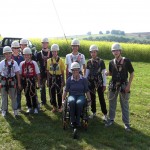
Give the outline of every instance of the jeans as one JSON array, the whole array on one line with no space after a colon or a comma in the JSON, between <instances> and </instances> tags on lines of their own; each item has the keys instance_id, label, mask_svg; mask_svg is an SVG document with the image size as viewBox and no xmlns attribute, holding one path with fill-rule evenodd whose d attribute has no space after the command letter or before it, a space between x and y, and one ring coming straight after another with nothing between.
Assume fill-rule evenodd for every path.
<instances>
[{"instance_id":1,"label":"jeans","mask_svg":"<svg viewBox=\"0 0 150 150\"><path fill-rule=\"evenodd\" d=\"M84 96L76 95L71 95L68 97L68 101L70 109L70 119L72 123L75 123L80 126L80 118L83 108L83 107L85 103L85 96L83 95Z\"/></svg>"}]
</instances>

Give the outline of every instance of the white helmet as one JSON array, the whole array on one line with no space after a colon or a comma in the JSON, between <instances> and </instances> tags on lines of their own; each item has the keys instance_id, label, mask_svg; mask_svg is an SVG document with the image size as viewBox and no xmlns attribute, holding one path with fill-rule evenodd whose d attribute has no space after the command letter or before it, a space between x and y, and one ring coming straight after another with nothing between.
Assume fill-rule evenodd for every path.
<instances>
[{"instance_id":1,"label":"white helmet","mask_svg":"<svg viewBox=\"0 0 150 150\"><path fill-rule=\"evenodd\" d=\"M31 49L28 47L27 47L23 49L23 54L32 54Z\"/></svg>"},{"instance_id":2,"label":"white helmet","mask_svg":"<svg viewBox=\"0 0 150 150\"><path fill-rule=\"evenodd\" d=\"M71 70L74 69L80 69L80 66L78 62L73 62L71 65Z\"/></svg>"},{"instance_id":3,"label":"white helmet","mask_svg":"<svg viewBox=\"0 0 150 150\"><path fill-rule=\"evenodd\" d=\"M26 39L21 39L20 42L20 44L24 44L28 45L28 40Z\"/></svg>"},{"instance_id":4,"label":"white helmet","mask_svg":"<svg viewBox=\"0 0 150 150\"><path fill-rule=\"evenodd\" d=\"M57 44L53 44L51 47L51 51L59 51L59 46Z\"/></svg>"},{"instance_id":5,"label":"white helmet","mask_svg":"<svg viewBox=\"0 0 150 150\"><path fill-rule=\"evenodd\" d=\"M94 50L98 51L98 47L95 45L91 45L89 49L90 53L92 51L96 51Z\"/></svg>"},{"instance_id":6,"label":"white helmet","mask_svg":"<svg viewBox=\"0 0 150 150\"><path fill-rule=\"evenodd\" d=\"M43 42L48 43L49 43L49 42L48 38L43 38L41 41L41 43L45 43Z\"/></svg>"},{"instance_id":7,"label":"white helmet","mask_svg":"<svg viewBox=\"0 0 150 150\"><path fill-rule=\"evenodd\" d=\"M75 39L73 39L71 43L71 45L78 45L79 46L80 45L79 40Z\"/></svg>"},{"instance_id":8,"label":"white helmet","mask_svg":"<svg viewBox=\"0 0 150 150\"><path fill-rule=\"evenodd\" d=\"M6 53L11 52L12 54L12 50L10 46L5 46L3 49L3 54Z\"/></svg>"},{"instance_id":9,"label":"white helmet","mask_svg":"<svg viewBox=\"0 0 150 150\"><path fill-rule=\"evenodd\" d=\"M113 45L112 43L111 50L111 51L118 50L122 50L122 48L119 43L114 43Z\"/></svg>"},{"instance_id":10,"label":"white helmet","mask_svg":"<svg viewBox=\"0 0 150 150\"><path fill-rule=\"evenodd\" d=\"M11 45L11 48L17 47L15 48L20 48L20 45L18 41L13 41Z\"/></svg>"}]
</instances>

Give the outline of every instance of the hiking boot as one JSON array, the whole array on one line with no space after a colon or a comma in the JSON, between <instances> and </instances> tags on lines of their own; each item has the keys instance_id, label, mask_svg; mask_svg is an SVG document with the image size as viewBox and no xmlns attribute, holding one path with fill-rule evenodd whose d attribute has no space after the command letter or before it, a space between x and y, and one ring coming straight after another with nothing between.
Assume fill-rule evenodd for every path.
<instances>
[{"instance_id":1,"label":"hiking boot","mask_svg":"<svg viewBox=\"0 0 150 150\"><path fill-rule=\"evenodd\" d=\"M38 109L36 107L34 110L34 114L38 114Z\"/></svg>"},{"instance_id":2,"label":"hiking boot","mask_svg":"<svg viewBox=\"0 0 150 150\"><path fill-rule=\"evenodd\" d=\"M96 113L94 113L90 115L89 118L92 119L96 116Z\"/></svg>"},{"instance_id":3,"label":"hiking boot","mask_svg":"<svg viewBox=\"0 0 150 150\"><path fill-rule=\"evenodd\" d=\"M107 127L111 126L114 122L114 120L108 120L105 125Z\"/></svg>"},{"instance_id":4,"label":"hiking boot","mask_svg":"<svg viewBox=\"0 0 150 150\"><path fill-rule=\"evenodd\" d=\"M2 116L5 117L6 115L6 111L2 110Z\"/></svg>"},{"instance_id":5,"label":"hiking boot","mask_svg":"<svg viewBox=\"0 0 150 150\"><path fill-rule=\"evenodd\" d=\"M124 124L125 130L127 131L131 131L130 125L128 124Z\"/></svg>"}]
</instances>

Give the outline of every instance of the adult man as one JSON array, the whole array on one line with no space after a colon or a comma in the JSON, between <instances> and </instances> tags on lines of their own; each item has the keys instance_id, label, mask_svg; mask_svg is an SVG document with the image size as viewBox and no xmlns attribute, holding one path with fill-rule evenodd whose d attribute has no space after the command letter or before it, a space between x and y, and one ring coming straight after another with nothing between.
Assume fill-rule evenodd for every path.
<instances>
[{"instance_id":1,"label":"adult man","mask_svg":"<svg viewBox=\"0 0 150 150\"><path fill-rule=\"evenodd\" d=\"M113 54L115 58L109 62L109 72L105 74L108 75L112 76L112 78L109 87L109 120L106 125L107 126L108 126L112 125L114 121L116 108L117 102L117 97L119 93L120 95L120 101L122 112L122 119L124 123L125 129L128 131L130 131L129 117L129 103L130 89L131 83L133 79L134 74L134 70L130 61L130 60L121 56L122 50L122 49L119 43L114 43L111 48L112 54ZM128 73L130 74L129 79L128 77Z\"/></svg>"},{"instance_id":2,"label":"adult man","mask_svg":"<svg viewBox=\"0 0 150 150\"><path fill-rule=\"evenodd\" d=\"M37 53L37 59L36 57L37 62L39 62L40 71L41 79L40 81L41 85L41 91L40 89L41 95L41 101L42 105L45 105L46 103L46 89L45 85L47 78L47 74L46 70L47 64L47 59L52 57L52 55L48 47L49 46L49 42L48 38L43 38L41 42L42 44L42 49L41 51Z\"/></svg>"}]
</instances>

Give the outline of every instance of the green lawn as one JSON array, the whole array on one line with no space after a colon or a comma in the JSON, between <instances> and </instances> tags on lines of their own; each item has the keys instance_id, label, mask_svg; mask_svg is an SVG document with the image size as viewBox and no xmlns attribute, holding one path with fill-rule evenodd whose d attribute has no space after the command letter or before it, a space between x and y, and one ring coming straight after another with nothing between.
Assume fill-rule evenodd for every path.
<instances>
[{"instance_id":1,"label":"green lawn","mask_svg":"<svg viewBox=\"0 0 150 150\"><path fill-rule=\"evenodd\" d=\"M72 133L71 128L65 131L62 129L61 114L59 113L54 114L49 111L52 109L49 103L49 97L47 93L47 97L48 105L42 108L38 115L31 114L27 115L25 112L26 110L24 94L22 98L23 107L22 105L23 113L16 119L14 118L11 107L9 102L9 113L4 119L0 114L0 150L20 150L24 149L33 150L43 150L58 149L62 150L65 149L72 150L83 149L87 150L96 149L111 149L138 150L146 150L150 149L150 91L149 93L150 85L150 64L148 63L135 62L133 65L135 69L135 75L131 89L130 106L130 116L132 131L127 133L124 129L123 123L121 119L121 115L120 104L118 103L116 114L115 124L109 127L105 127L103 122L101 118L102 115L99 104L97 99L97 117L89 121L89 126L87 131L79 130L79 139L77 140L72 139ZM105 96L108 109L107 90ZM107 67L108 65L108 61L105 61ZM39 90L38 93L39 96Z\"/></svg>"}]
</instances>

